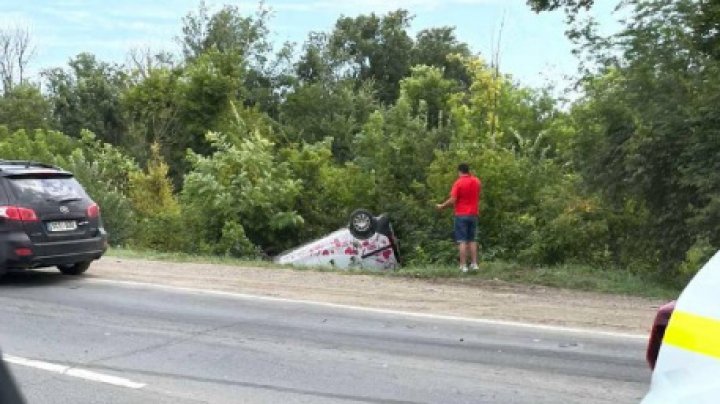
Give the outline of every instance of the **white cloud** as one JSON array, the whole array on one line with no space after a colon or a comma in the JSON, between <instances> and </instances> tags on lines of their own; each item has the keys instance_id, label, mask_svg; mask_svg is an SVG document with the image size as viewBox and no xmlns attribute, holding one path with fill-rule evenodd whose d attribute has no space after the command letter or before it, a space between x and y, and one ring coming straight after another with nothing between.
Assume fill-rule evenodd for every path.
<instances>
[{"instance_id":1,"label":"white cloud","mask_svg":"<svg viewBox=\"0 0 720 404\"><path fill-rule=\"evenodd\" d=\"M93 19L97 17L97 13L93 13L86 9L78 8L74 9L58 7L55 5L40 8L38 11L43 14L50 16L60 21L68 23L87 25L93 24Z\"/></svg>"},{"instance_id":2,"label":"white cloud","mask_svg":"<svg viewBox=\"0 0 720 404\"><path fill-rule=\"evenodd\" d=\"M8 12L3 12L0 16L0 28L28 27L32 25L31 23L32 19L25 13L18 11L12 11Z\"/></svg>"},{"instance_id":3,"label":"white cloud","mask_svg":"<svg viewBox=\"0 0 720 404\"><path fill-rule=\"evenodd\" d=\"M178 23L182 17L186 15L188 12L197 10L199 4L199 0L165 0L167 1L144 2L139 2L133 1L122 3L115 3L107 7L105 11L109 16L136 20L140 19L142 20L165 21Z\"/></svg>"}]
</instances>

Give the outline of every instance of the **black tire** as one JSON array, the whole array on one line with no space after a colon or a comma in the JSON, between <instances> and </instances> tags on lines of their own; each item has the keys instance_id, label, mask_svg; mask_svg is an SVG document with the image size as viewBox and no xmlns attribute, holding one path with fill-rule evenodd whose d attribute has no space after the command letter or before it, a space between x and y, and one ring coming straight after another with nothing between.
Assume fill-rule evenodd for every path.
<instances>
[{"instance_id":1,"label":"black tire","mask_svg":"<svg viewBox=\"0 0 720 404\"><path fill-rule=\"evenodd\" d=\"M349 218L348 228L351 234L357 239L364 240L373 236L377 230L377 221L373 214L369 211L364 209L358 209L351 214Z\"/></svg>"},{"instance_id":2,"label":"black tire","mask_svg":"<svg viewBox=\"0 0 720 404\"><path fill-rule=\"evenodd\" d=\"M87 261L69 265L59 265L58 268L62 274L67 275L78 275L82 274L88 270L90 266L91 262Z\"/></svg>"}]
</instances>

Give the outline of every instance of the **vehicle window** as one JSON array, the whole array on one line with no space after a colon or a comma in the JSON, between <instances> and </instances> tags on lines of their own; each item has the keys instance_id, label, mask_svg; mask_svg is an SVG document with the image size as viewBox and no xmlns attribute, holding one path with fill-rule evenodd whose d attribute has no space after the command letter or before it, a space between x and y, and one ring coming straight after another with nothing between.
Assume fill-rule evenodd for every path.
<instances>
[{"instance_id":1,"label":"vehicle window","mask_svg":"<svg viewBox=\"0 0 720 404\"><path fill-rule=\"evenodd\" d=\"M55 177L33 178L21 177L23 178L11 178L10 183L20 203L27 204L31 204L48 201L55 201L60 202L77 199L84 199L88 198L87 194L77 180L71 177Z\"/></svg>"}]
</instances>

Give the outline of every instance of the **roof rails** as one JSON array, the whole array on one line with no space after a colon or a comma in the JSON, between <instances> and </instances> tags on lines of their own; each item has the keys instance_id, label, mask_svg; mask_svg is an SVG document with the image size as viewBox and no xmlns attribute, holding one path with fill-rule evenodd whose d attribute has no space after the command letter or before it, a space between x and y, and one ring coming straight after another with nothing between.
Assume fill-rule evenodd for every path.
<instances>
[{"instance_id":1,"label":"roof rails","mask_svg":"<svg viewBox=\"0 0 720 404\"><path fill-rule=\"evenodd\" d=\"M27 160L4 160L0 159L0 166L6 165L7 166L19 166L27 168L38 167L52 169L60 169L53 165L44 163ZM2 171L2 168L0 168L0 171Z\"/></svg>"}]
</instances>

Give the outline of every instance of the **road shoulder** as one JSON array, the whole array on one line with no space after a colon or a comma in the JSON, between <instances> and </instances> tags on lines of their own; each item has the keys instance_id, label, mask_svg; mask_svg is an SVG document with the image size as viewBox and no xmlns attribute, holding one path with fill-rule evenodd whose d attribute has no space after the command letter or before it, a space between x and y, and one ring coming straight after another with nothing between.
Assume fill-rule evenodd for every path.
<instances>
[{"instance_id":1,"label":"road shoulder","mask_svg":"<svg viewBox=\"0 0 720 404\"><path fill-rule=\"evenodd\" d=\"M311 301L426 314L523 322L566 327L575 327L643 334L647 332L658 306L664 302L653 299L573 291L546 287L520 285L490 281L469 283L461 279L440 281L321 272L301 270L260 268L210 264L162 262L147 260L106 257L93 265L87 276L94 278L138 282L179 287Z\"/></svg>"}]
</instances>

